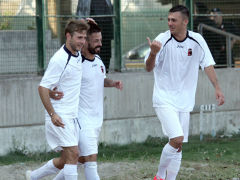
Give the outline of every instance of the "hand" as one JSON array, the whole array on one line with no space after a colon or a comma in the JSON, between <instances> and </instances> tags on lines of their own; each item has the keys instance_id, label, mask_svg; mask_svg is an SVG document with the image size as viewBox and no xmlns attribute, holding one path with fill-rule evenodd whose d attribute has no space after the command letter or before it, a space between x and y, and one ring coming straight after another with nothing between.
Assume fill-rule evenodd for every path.
<instances>
[{"instance_id":1,"label":"hand","mask_svg":"<svg viewBox=\"0 0 240 180\"><path fill-rule=\"evenodd\" d=\"M86 18L87 23L88 22L91 22L97 25L97 24L95 20L91 18Z\"/></svg>"},{"instance_id":2,"label":"hand","mask_svg":"<svg viewBox=\"0 0 240 180\"><path fill-rule=\"evenodd\" d=\"M62 99L64 95L63 92L59 91L57 91L57 87L56 86L53 90L49 90L49 94L50 98L55 99L53 100L58 100Z\"/></svg>"},{"instance_id":3,"label":"hand","mask_svg":"<svg viewBox=\"0 0 240 180\"><path fill-rule=\"evenodd\" d=\"M121 81L115 81L114 83L114 87L116 87L118 89L122 90L123 89L123 85Z\"/></svg>"},{"instance_id":4,"label":"hand","mask_svg":"<svg viewBox=\"0 0 240 180\"><path fill-rule=\"evenodd\" d=\"M223 105L225 101L224 96L220 89L216 89L215 93L216 97L216 99L218 102L218 106L219 106Z\"/></svg>"},{"instance_id":5,"label":"hand","mask_svg":"<svg viewBox=\"0 0 240 180\"><path fill-rule=\"evenodd\" d=\"M155 55L160 51L162 44L159 42L155 40L152 41L152 43L149 37L147 37L148 43L151 50L151 53Z\"/></svg>"},{"instance_id":6,"label":"hand","mask_svg":"<svg viewBox=\"0 0 240 180\"><path fill-rule=\"evenodd\" d=\"M62 120L60 116L57 116L59 115L55 113L55 114L52 115L51 118L52 123L56 126L64 128L64 123L63 125Z\"/></svg>"}]
</instances>

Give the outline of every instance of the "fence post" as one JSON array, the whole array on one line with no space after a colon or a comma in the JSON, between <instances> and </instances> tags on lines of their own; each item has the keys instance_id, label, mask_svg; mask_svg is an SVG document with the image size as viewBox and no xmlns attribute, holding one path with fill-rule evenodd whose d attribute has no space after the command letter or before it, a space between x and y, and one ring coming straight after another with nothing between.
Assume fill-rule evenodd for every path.
<instances>
[{"instance_id":1,"label":"fence post","mask_svg":"<svg viewBox=\"0 0 240 180\"><path fill-rule=\"evenodd\" d=\"M226 47L227 61L227 65L230 69L232 66L232 51L231 42L231 38L232 37L228 36L226 38Z\"/></svg>"},{"instance_id":2,"label":"fence post","mask_svg":"<svg viewBox=\"0 0 240 180\"><path fill-rule=\"evenodd\" d=\"M192 0L186 0L186 6L189 10L190 15L189 18L188 28L189 30L193 30L193 7Z\"/></svg>"},{"instance_id":3,"label":"fence post","mask_svg":"<svg viewBox=\"0 0 240 180\"><path fill-rule=\"evenodd\" d=\"M45 50L45 43L44 23L44 4L44 0L36 0L36 17L37 35L37 45L38 63L38 73L41 74L42 74L44 70Z\"/></svg>"},{"instance_id":4,"label":"fence post","mask_svg":"<svg viewBox=\"0 0 240 180\"><path fill-rule=\"evenodd\" d=\"M122 47L121 34L121 0L114 0L114 11L115 15L114 28L114 38L115 42L114 49L114 56L115 54L114 61L115 59L114 66L114 70L117 71L121 71L122 65Z\"/></svg>"}]
</instances>

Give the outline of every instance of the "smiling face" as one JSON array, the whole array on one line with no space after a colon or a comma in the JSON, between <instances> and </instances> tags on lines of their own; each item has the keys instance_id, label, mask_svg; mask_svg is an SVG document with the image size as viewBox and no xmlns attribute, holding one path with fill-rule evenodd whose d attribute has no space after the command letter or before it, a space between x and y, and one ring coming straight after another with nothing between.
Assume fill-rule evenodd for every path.
<instances>
[{"instance_id":1,"label":"smiling face","mask_svg":"<svg viewBox=\"0 0 240 180\"><path fill-rule=\"evenodd\" d=\"M81 32L75 32L71 35L70 33L67 33L67 45L68 43L71 49L71 51L76 53L78 50L79 52L85 43L86 41L87 32L85 30Z\"/></svg>"},{"instance_id":2,"label":"smiling face","mask_svg":"<svg viewBox=\"0 0 240 180\"><path fill-rule=\"evenodd\" d=\"M169 29L172 35L177 36L181 33L186 32L187 28L188 20L188 18L181 14L183 13L179 12L172 12L172 13L170 12L168 16L168 23Z\"/></svg>"},{"instance_id":3,"label":"smiling face","mask_svg":"<svg viewBox=\"0 0 240 180\"><path fill-rule=\"evenodd\" d=\"M87 48L89 52L89 53L94 54L99 54L100 52L100 50L102 46L102 36L101 32L94 32L96 33L92 33L91 35L88 35L87 41L86 46L87 44Z\"/></svg>"}]
</instances>

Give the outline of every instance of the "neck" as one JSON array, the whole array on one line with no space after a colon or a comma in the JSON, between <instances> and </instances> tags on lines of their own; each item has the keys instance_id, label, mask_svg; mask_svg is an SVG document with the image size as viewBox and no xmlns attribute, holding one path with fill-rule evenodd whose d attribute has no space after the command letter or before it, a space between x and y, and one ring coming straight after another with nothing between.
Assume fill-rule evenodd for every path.
<instances>
[{"instance_id":1,"label":"neck","mask_svg":"<svg viewBox=\"0 0 240 180\"><path fill-rule=\"evenodd\" d=\"M184 31L174 35L175 38L179 41L183 41L187 36L187 30Z\"/></svg>"},{"instance_id":2,"label":"neck","mask_svg":"<svg viewBox=\"0 0 240 180\"><path fill-rule=\"evenodd\" d=\"M73 55L77 55L78 52L73 50L70 45L70 44L66 42L66 47Z\"/></svg>"},{"instance_id":3,"label":"neck","mask_svg":"<svg viewBox=\"0 0 240 180\"><path fill-rule=\"evenodd\" d=\"M95 58L95 54L88 53L90 52L86 49L84 47L81 52L84 57L91 60Z\"/></svg>"}]
</instances>

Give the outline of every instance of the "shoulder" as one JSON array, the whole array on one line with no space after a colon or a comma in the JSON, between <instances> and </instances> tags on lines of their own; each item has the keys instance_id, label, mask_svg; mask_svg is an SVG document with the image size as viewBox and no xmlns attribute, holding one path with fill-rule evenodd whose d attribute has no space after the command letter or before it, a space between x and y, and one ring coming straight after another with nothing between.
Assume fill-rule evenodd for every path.
<instances>
[{"instance_id":1,"label":"shoulder","mask_svg":"<svg viewBox=\"0 0 240 180\"><path fill-rule=\"evenodd\" d=\"M162 33L161 33L154 39L161 42L162 43L166 42L167 41L171 38L171 34L169 30L167 31L166 31Z\"/></svg>"},{"instance_id":2,"label":"shoulder","mask_svg":"<svg viewBox=\"0 0 240 180\"><path fill-rule=\"evenodd\" d=\"M102 60L100 56L99 55L95 55L95 60L98 64L103 65L104 65Z\"/></svg>"},{"instance_id":3,"label":"shoulder","mask_svg":"<svg viewBox=\"0 0 240 180\"><path fill-rule=\"evenodd\" d=\"M62 46L51 58L49 63L55 63L61 66L64 66L67 61L68 55L63 48Z\"/></svg>"},{"instance_id":4,"label":"shoulder","mask_svg":"<svg viewBox=\"0 0 240 180\"><path fill-rule=\"evenodd\" d=\"M205 43L205 40L200 33L195 32L191 31L188 31L188 36L190 39L196 41L200 46L204 41Z\"/></svg>"}]
</instances>

